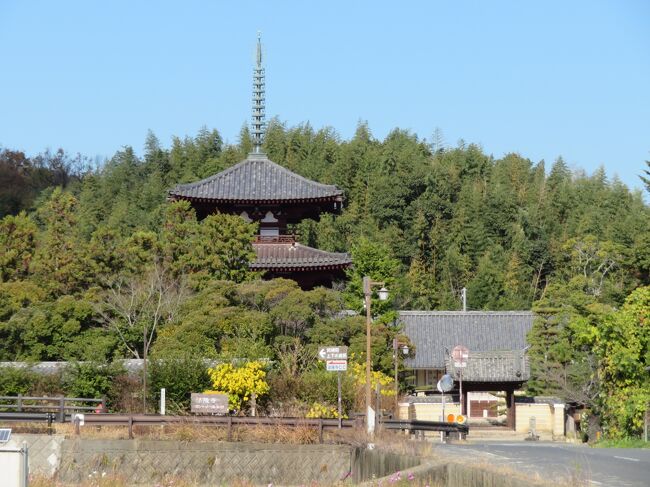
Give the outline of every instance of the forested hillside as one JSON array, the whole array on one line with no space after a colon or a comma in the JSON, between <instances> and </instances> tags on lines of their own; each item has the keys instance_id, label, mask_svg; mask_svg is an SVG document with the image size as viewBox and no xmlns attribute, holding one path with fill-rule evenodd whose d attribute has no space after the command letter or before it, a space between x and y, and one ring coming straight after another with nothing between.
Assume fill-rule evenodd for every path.
<instances>
[{"instance_id":1,"label":"forested hillside","mask_svg":"<svg viewBox=\"0 0 650 487\"><path fill-rule=\"evenodd\" d=\"M602 169L591 175L571 171L560 158L549 167L513 153L496 160L474 145L460 144L455 148L435 147L398 128L379 142L362 123L351 141L342 141L331 128L315 131L308 124L290 129L272 121L267 134L264 148L273 160L309 178L339 185L346 193L345 211L338 217L324 216L320 222L307 221L296 229L303 242L329 250L361 252L367 239L386 259L396 261L390 270L400 286L398 307L418 309L459 309L459 289L466 285L470 309L528 309L554 279L565 279L580 271L579 253L594 252L613 262L598 291L617 304L638 284L648 283L650 264L649 207L617 179L609 179ZM0 209L0 217L26 210L42 230L46 224L39 212L54 187L62 184L75 199L75 240L88 243L101 232L110 232L118 239L128 238L138 231L160 232L166 205L166 190L177 183L198 180L239 162L251 148L247 129L243 129L237 146L225 146L217 131L202 130L195 138L173 139L170 149L164 149L152 133L146 139L144 157L138 158L130 147L119 152L98 171L86 171L68 161L68 171L42 169L42 157L30 164L51 175L47 178L31 175L34 171L22 161L20 174L30 173L29 181L20 184L3 177L0 201L7 202ZM67 158L59 153L59 165Z\"/></svg>"},{"instance_id":2,"label":"forested hillside","mask_svg":"<svg viewBox=\"0 0 650 487\"><path fill-rule=\"evenodd\" d=\"M387 281L393 299L385 309L460 309L460 288L467 287L468 309L536 309L543 317L532 334L531 360L536 368L530 391L561 393L591 404L596 397L588 381L603 363L590 361L594 350L609 353L601 324L620 320L635 334L634 306L647 306L647 292L636 292L625 304L626 318L612 316L637 287L650 285L650 209L641 196L599 170L592 175L570 170L561 157L549 166L512 153L496 160L476 145L461 143L454 147L428 143L398 128L381 141L374 138L366 125L360 124L352 140L343 140L331 129L314 130L307 124L290 129L273 120L268 127L264 149L272 160L308 178L340 186L347 194L343 214L301 223L294 229L303 243L328 250L351 252L356 266L337 290L301 291L291 282L260 283L247 267L255 228L237 217L215 215L199 223L187 205L166 202L166 191L177 183L199 180L243 160L252 147L247 128L243 128L237 145L225 145L217 130L201 130L195 137L175 138L168 149L149 133L142 158L127 146L98 169L88 169L83 158L72 158L61 152L28 159L21 153L5 149L0 154L0 360L110 360L117 357L139 357L148 352L167 357L180 354L219 357L275 358L296 374L314 369L304 350L340 336L362 358L363 321L339 316L342 309L361 307L360 277L365 274ZM392 329L389 314L374 339L379 368L390 372ZM648 361L647 331L642 330L633 375ZM301 390L297 385L285 383L275 390ZM291 375L278 373L278 381Z\"/></svg>"}]
</instances>

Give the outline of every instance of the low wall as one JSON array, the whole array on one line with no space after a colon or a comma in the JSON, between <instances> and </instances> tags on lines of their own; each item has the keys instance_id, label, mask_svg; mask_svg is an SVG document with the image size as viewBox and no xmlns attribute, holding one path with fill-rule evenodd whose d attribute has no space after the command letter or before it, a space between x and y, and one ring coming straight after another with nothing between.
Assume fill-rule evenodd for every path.
<instances>
[{"instance_id":1,"label":"low wall","mask_svg":"<svg viewBox=\"0 0 650 487\"><path fill-rule=\"evenodd\" d=\"M553 429L553 407L548 404L536 404L516 404L516 432L521 433L527 433L530 429L530 418L535 416L536 429L538 432L545 433L552 433Z\"/></svg>"},{"instance_id":2,"label":"low wall","mask_svg":"<svg viewBox=\"0 0 650 487\"><path fill-rule=\"evenodd\" d=\"M357 483L375 478L387 476L396 472L415 467L421 464L421 458L414 456L397 454L378 450L371 450L361 447L353 449L351 477L353 482Z\"/></svg>"},{"instance_id":3,"label":"low wall","mask_svg":"<svg viewBox=\"0 0 650 487\"><path fill-rule=\"evenodd\" d=\"M205 485L227 485L237 480L246 479L255 484L264 485L271 483L286 485L297 485L314 482L331 485L351 475L353 451L352 447L335 445L292 445L212 442L206 443L157 440L79 440L65 440L62 446L58 479L65 484L76 484L92 475L117 475L128 480L129 485L152 485L163 480L166 475L177 475L189 482Z\"/></svg>"},{"instance_id":4,"label":"low wall","mask_svg":"<svg viewBox=\"0 0 650 487\"><path fill-rule=\"evenodd\" d=\"M7 448L21 448L25 442L29 452L29 468L31 473L47 476L52 476L59 467L61 455L61 446L65 440L63 435L18 434L12 434L10 441L6 445Z\"/></svg>"},{"instance_id":5,"label":"low wall","mask_svg":"<svg viewBox=\"0 0 650 487\"><path fill-rule=\"evenodd\" d=\"M296 445L220 442L186 442L163 440L66 439L62 436L18 434L13 436L7 448L19 448L25 441L29 448L30 473L55 478L65 485L75 485L92 477L117 476L131 485L153 485L161 482L165 476L177 476L189 482L201 485L230 485L236 480L246 479L257 485L301 485L315 483L322 485L334 485L345 479L350 479L355 483L388 475L394 472L419 465L419 457L343 445Z\"/></svg>"},{"instance_id":6,"label":"low wall","mask_svg":"<svg viewBox=\"0 0 650 487\"><path fill-rule=\"evenodd\" d=\"M530 418L535 417L535 428L538 433L543 433L550 434L554 437L561 437L565 435L565 405L562 403L546 403L542 402L522 403L517 402L516 405L516 423L515 428L517 433L528 433L530 429Z\"/></svg>"},{"instance_id":7,"label":"low wall","mask_svg":"<svg viewBox=\"0 0 650 487\"><path fill-rule=\"evenodd\" d=\"M257 485L308 485L313 482L322 485L338 485L342 480L364 486L388 485L396 482L397 473L412 486L449 487L522 487L542 484L519 478L511 472L493 469L488 466L448 463L442 459L421 465L419 457L341 445L293 445L215 442L204 443L157 440L127 440L65 439L60 436L34 435L15 435L11 440L20 444L25 440L30 446L30 473L56 477L61 485L76 485L91 478L100 478L102 474L116 475L132 486L149 486L161 483L166 475L177 476L188 483L202 485L231 485L237 480L245 479Z\"/></svg>"},{"instance_id":8,"label":"low wall","mask_svg":"<svg viewBox=\"0 0 650 487\"><path fill-rule=\"evenodd\" d=\"M382 485L390 485L402 481L413 487L537 487L541 487L556 484L546 483L540 480L519 477L508 471L499 472L498 470L484 467L454 463L426 463L419 466L393 473L388 476L359 484L359 487L376 487Z\"/></svg>"},{"instance_id":9,"label":"low wall","mask_svg":"<svg viewBox=\"0 0 650 487\"><path fill-rule=\"evenodd\" d=\"M410 405L408 411L408 418L403 418L406 419L432 421L439 421L442 416L442 403L421 402L423 403L413 401ZM444 408L445 416L452 414L456 415L460 414L460 407L459 403L447 403Z\"/></svg>"}]
</instances>

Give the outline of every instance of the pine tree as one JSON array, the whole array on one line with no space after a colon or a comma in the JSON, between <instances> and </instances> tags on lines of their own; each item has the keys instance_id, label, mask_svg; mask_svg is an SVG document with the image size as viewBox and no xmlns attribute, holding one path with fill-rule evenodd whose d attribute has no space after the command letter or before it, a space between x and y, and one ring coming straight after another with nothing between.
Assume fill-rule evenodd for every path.
<instances>
[{"instance_id":1,"label":"pine tree","mask_svg":"<svg viewBox=\"0 0 650 487\"><path fill-rule=\"evenodd\" d=\"M47 287L54 295L71 294L80 291L91 279L86 246L81 241L77 230L75 210L77 205L77 199L57 187L52 194L46 205L39 211L39 219L43 222L45 229L41 236L32 264L32 270L36 279Z\"/></svg>"},{"instance_id":2,"label":"pine tree","mask_svg":"<svg viewBox=\"0 0 650 487\"><path fill-rule=\"evenodd\" d=\"M35 251L36 243L37 228L33 221L23 211L15 216L7 215L0 222L0 282L25 279L28 275L31 262Z\"/></svg>"}]
</instances>

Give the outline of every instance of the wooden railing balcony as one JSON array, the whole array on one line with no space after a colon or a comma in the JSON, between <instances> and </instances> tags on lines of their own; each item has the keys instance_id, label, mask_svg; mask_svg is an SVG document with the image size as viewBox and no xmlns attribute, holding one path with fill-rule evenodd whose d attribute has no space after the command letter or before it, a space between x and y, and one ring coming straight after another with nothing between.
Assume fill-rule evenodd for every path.
<instances>
[{"instance_id":1,"label":"wooden railing balcony","mask_svg":"<svg viewBox=\"0 0 650 487\"><path fill-rule=\"evenodd\" d=\"M281 235L267 236L257 235L254 242L255 243L263 244L264 243L275 244L279 243L286 244L292 244L296 242L295 235Z\"/></svg>"}]
</instances>

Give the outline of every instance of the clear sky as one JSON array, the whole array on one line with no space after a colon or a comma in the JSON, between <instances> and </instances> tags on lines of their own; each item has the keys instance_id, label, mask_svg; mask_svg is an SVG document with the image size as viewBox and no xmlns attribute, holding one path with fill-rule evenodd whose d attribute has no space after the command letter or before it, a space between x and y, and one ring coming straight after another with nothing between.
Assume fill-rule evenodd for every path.
<instances>
[{"instance_id":1,"label":"clear sky","mask_svg":"<svg viewBox=\"0 0 650 487\"><path fill-rule=\"evenodd\" d=\"M200 127L217 128L228 142L236 142L240 127L249 120L252 70L257 30L262 30L267 76L267 112L292 126L308 120L314 127L332 126L344 139L352 136L359 120L367 120L374 135L382 139L392 128L401 127L429 140L436 126L441 129L449 146L461 139L477 143L497 158L510 151L549 165L561 154L570 166L591 172L601 165L631 186L641 187L638 177L650 156L650 0L528 1L356 1L352 0L300 1L121 1L56 1L0 0L0 147L23 150L31 156L48 148L104 158L128 144L141 154L148 128L168 147L172 136L195 135Z\"/></svg>"}]
</instances>

